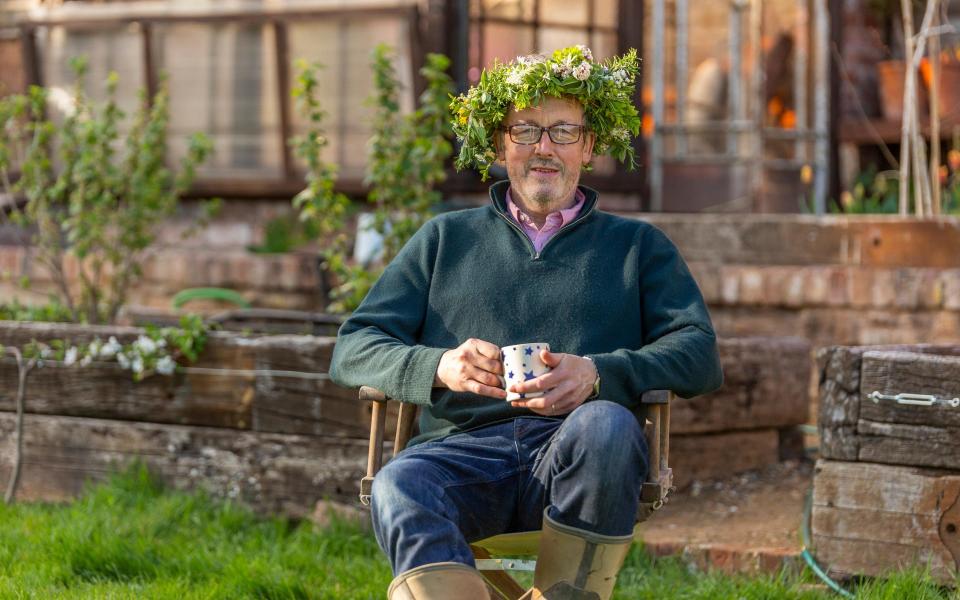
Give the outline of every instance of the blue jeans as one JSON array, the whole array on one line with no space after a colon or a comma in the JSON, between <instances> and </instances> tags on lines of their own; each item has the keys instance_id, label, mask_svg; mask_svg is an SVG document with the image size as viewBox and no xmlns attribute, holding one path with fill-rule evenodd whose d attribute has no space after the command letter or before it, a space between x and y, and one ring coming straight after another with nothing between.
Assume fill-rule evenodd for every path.
<instances>
[{"instance_id":1,"label":"blue jeans","mask_svg":"<svg viewBox=\"0 0 960 600\"><path fill-rule=\"evenodd\" d=\"M634 527L640 492L648 467L648 450L643 431L633 414L626 407L599 399L582 405L564 418L523 417L416 445L403 451L375 476L372 494L372 520L377 541L390 560L395 575L425 564L452 561L475 566L469 543L497 534L541 529L543 512L559 523L604 535L629 535Z\"/></svg>"}]
</instances>

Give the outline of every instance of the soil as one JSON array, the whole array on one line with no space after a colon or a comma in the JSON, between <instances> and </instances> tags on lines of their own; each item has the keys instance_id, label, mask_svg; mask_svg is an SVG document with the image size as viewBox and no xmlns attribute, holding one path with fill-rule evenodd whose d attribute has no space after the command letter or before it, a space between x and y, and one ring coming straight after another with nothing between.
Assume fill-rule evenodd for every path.
<instances>
[{"instance_id":1,"label":"soil","mask_svg":"<svg viewBox=\"0 0 960 600\"><path fill-rule=\"evenodd\" d=\"M642 526L642 536L648 546L694 547L721 544L752 551L774 549L799 553L802 548L800 533L805 497L812 483L813 462L806 460L791 460L776 464L763 470L748 472L718 481L695 482L684 490L674 491L668 498L668 502Z\"/></svg>"}]
</instances>

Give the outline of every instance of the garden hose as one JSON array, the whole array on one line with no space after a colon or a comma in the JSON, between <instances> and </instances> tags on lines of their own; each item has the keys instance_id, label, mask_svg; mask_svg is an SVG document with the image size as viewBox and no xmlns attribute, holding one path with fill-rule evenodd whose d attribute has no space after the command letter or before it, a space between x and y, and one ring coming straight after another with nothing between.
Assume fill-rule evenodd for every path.
<instances>
[{"instance_id":1,"label":"garden hose","mask_svg":"<svg viewBox=\"0 0 960 600\"><path fill-rule=\"evenodd\" d=\"M801 529L802 547L801 555L807 564L815 574L835 592L844 598L855 599L854 595L842 587L825 572L816 561L809 549L810 543L810 522L812 510L812 497L813 491L812 484L806 495L804 510Z\"/></svg>"},{"instance_id":2,"label":"garden hose","mask_svg":"<svg viewBox=\"0 0 960 600\"><path fill-rule=\"evenodd\" d=\"M242 308L251 308L251 303L245 299L242 295L234 290L223 288L206 287L208 288L190 288L182 290L173 297L172 302L174 309L178 309L188 302L198 300L214 300L228 302L236 305Z\"/></svg>"}]
</instances>

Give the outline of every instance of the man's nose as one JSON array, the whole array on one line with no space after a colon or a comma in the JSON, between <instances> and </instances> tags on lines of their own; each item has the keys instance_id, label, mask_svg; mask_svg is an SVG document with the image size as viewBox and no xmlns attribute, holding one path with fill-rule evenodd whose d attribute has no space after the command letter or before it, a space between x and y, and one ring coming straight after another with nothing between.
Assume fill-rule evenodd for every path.
<instances>
[{"instance_id":1,"label":"man's nose","mask_svg":"<svg viewBox=\"0 0 960 600\"><path fill-rule=\"evenodd\" d=\"M552 156L555 152L555 143L551 140L547 131L543 131L540 140L535 146L536 155L547 155Z\"/></svg>"}]
</instances>

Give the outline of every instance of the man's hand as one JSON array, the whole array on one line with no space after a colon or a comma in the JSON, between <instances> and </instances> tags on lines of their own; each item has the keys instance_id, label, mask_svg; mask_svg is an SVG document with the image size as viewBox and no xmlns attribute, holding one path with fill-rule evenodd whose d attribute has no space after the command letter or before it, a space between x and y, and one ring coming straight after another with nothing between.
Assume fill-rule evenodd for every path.
<instances>
[{"instance_id":1,"label":"man's hand","mask_svg":"<svg viewBox=\"0 0 960 600\"><path fill-rule=\"evenodd\" d=\"M544 396L530 399L513 401L512 406L528 408L538 414L546 416L555 416L569 413L586 401L593 391L593 386L597 376L597 371L593 362L585 358L571 354L557 353L542 350L540 356L544 363L553 369L549 372L531 380L512 385L510 391L521 393L548 390Z\"/></svg>"},{"instance_id":2,"label":"man's hand","mask_svg":"<svg viewBox=\"0 0 960 600\"><path fill-rule=\"evenodd\" d=\"M503 370L500 358L500 348L493 344L482 340L470 338L458 347L444 353L440 360L434 382L434 387L445 387L454 391L469 392L502 400L506 399L506 391L501 387Z\"/></svg>"}]
</instances>

